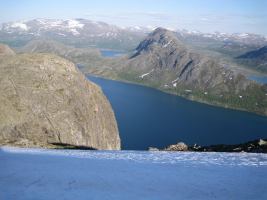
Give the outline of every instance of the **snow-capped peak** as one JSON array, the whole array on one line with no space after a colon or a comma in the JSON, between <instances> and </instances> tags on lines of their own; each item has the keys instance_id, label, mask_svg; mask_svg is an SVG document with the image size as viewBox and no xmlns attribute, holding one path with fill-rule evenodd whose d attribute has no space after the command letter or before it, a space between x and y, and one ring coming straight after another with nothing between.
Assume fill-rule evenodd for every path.
<instances>
[{"instance_id":1,"label":"snow-capped peak","mask_svg":"<svg viewBox=\"0 0 267 200\"><path fill-rule=\"evenodd\" d=\"M27 25L21 22L16 22L10 25L12 26L9 27L13 28L17 28L21 29L25 31L29 30L28 29Z\"/></svg>"},{"instance_id":2,"label":"snow-capped peak","mask_svg":"<svg viewBox=\"0 0 267 200\"><path fill-rule=\"evenodd\" d=\"M85 25L76 20L68 20L67 23L68 23L68 27L71 28L83 28L84 26Z\"/></svg>"},{"instance_id":3,"label":"snow-capped peak","mask_svg":"<svg viewBox=\"0 0 267 200\"><path fill-rule=\"evenodd\" d=\"M135 26L133 27L137 30L141 30L141 27L139 26Z\"/></svg>"},{"instance_id":4,"label":"snow-capped peak","mask_svg":"<svg viewBox=\"0 0 267 200\"><path fill-rule=\"evenodd\" d=\"M246 38L250 35L246 33L241 33L237 35L242 38Z\"/></svg>"}]
</instances>

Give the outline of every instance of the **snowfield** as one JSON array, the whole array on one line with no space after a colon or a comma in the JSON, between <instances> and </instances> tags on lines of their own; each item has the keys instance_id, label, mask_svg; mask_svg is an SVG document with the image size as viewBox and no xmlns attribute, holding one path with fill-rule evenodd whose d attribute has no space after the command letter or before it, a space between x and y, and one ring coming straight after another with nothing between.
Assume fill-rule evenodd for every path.
<instances>
[{"instance_id":1,"label":"snowfield","mask_svg":"<svg viewBox=\"0 0 267 200\"><path fill-rule=\"evenodd\" d=\"M146 199L154 200L159 199L234 199L267 199L267 154L229 153L161 152L131 151L101 151L65 150L24 149L9 147L2 147L0 150L0 200L37 200L62 199L66 200L105 199L127 200Z\"/></svg>"}]
</instances>

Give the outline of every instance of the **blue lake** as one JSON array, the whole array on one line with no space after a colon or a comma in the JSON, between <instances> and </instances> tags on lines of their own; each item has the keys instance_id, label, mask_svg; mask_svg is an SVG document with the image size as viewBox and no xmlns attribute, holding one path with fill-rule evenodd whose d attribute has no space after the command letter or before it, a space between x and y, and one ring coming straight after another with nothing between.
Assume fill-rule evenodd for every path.
<instances>
[{"instance_id":1,"label":"blue lake","mask_svg":"<svg viewBox=\"0 0 267 200\"><path fill-rule=\"evenodd\" d=\"M196 143L201 145L222 144L236 144L260 138L267 138L267 117L260 116L255 114L216 107L187 100L177 96L164 93L154 89L142 86L115 81L89 76L88 78L102 87L103 91L109 100L114 110L118 124L122 143L122 148L128 150L144 150L151 146L162 148L170 144L182 141L188 144L192 144Z\"/></svg>"},{"instance_id":2,"label":"blue lake","mask_svg":"<svg viewBox=\"0 0 267 200\"><path fill-rule=\"evenodd\" d=\"M253 80L259 83L263 84L267 84L267 76L260 76L252 75L248 77L250 78L248 79Z\"/></svg>"},{"instance_id":3,"label":"blue lake","mask_svg":"<svg viewBox=\"0 0 267 200\"><path fill-rule=\"evenodd\" d=\"M125 54L126 53L122 51L110 50L100 50L102 56L105 57L117 57Z\"/></svg>"}]
</instances>

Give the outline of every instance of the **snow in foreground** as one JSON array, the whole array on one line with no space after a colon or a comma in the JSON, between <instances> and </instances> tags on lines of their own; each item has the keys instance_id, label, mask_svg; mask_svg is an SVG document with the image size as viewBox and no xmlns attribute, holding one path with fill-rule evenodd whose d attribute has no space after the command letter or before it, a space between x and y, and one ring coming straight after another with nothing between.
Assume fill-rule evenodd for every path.
<instances>
[{"instance_id":1,"label":"snow in foreground","mask_svg":"<svg viewBox=\"0 0 267 200\"><path fill-rule=\"evenodd\" d=\"M230 153L160 152L130 151L100 151L66 150L24 149L7 147L2 147L0 150L0 200L37 200L62 199L66 200L103 199L129 200L144 199L219 199L267 199L267 154Z\"/></svg>"}]
</instances>

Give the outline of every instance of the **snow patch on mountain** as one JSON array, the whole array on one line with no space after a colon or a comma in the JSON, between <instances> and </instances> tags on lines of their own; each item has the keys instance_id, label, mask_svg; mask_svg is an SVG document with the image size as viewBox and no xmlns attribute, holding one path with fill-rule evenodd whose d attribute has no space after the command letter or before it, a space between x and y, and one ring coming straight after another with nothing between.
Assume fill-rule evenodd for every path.
<instances>
[{"instance_id":1,"label":"snow patch on mountain","mask_svg":"<svg viewBox=\"0 0 267 200\"><path fill-rule=\"evenodd\" d=\"M163 48L165 48L169 46L172 42L172 40L169 41L169 42L163 45Z\"/></svg>"},{"instance_id":2,"label":"snow patch on mountain","mask_svg":"<svg viewBox=\"0 0 267 200\"><path fill-rule=\"evenodd\" d=\"M27 31L28 30L28 26L24 23L16 22L10 25L12 26L9 27L13 28L17 28Z\"/></svg>"},{"instance_id":3,"label":"snow patch on mountain","mask_svg":"<svg viewBox=\"0 0 267 200\"><path fill-rule=\"evenodd\" d=\"M83 28L84 26L85 25L76 20L67 20L68 26L68 27L72 29L75 28Z\"/></svg>"},{"instance_id":4,"label":"snow patch on mountain","mask_svg":"<svg viewBox=\"0 0 267 200\"><path fill-rule=\"evenodd\" d=\"M144 77L149 75L150 74L155 70L153 69L147 73L140 75L139 77L143 79Z\"/></svg>"},{"instance_id":5,"label":"snow patch on mountain","mask_svg":"<svg viewBox=\"0 0 267 200\"><path fill-rule=\"evenodd\" d=\"M246 38L250 35L246 33L241 33L237 35L242 38Z\"/></svg>"},{"instance_id":6,"label":"snow patch on mountain","mask_svg":"<svg viewBox=\"0 0 267 200\"><path fill-rule=\"evenodd\" d=\"M72 33L72 34L76 36L81 34L75 29L72 28L68 30Z\"/></svg>"}]
</instances>

